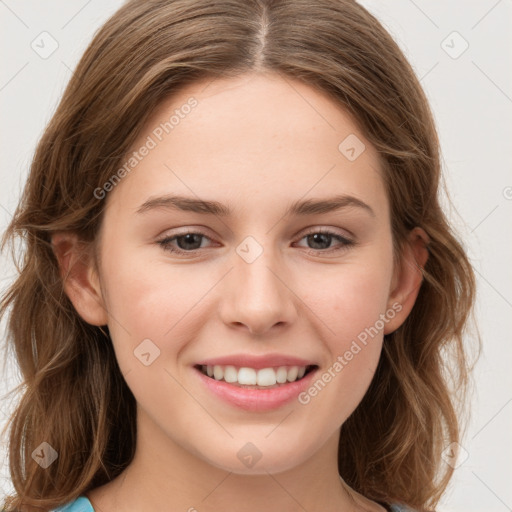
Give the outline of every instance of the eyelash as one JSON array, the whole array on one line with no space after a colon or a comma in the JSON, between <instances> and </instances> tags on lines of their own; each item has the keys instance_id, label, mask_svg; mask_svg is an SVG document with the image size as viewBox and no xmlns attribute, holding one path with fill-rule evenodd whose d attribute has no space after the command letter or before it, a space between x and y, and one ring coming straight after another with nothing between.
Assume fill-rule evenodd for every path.
<instances>
[{"instance_id":1,"label":"eyelash","mask_svg":"<svg viewBox=\"0 0 512 512\"><path fill-rule=\"evenodd\" d=\"M323 234L332 236L335 239L342 243L342 245L333 249L309 249L306 253L317 255L320 253L326 253L339 252L347 249L356 244L356 242L347 238L327 229L320 228L313 231L309 232L302 236L300 241L308 236L316 234ZM156 242L164 249L169 252L180 255L194 255L201 249L196 249L188 251L171 246L170 243L175 239L189 235L198 235L211 240L208 236L203 233L195 231L188 231L171 237L167 237Z\"/></svg>"}]
</instances>

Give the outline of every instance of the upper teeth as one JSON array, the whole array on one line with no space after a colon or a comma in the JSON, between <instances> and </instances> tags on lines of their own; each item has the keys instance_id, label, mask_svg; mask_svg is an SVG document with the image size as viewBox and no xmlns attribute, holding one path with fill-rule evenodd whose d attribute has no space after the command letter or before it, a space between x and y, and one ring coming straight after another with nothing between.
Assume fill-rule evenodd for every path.
<instances>
[{"instance_id":1,"label":"upper teeth","mask_svg":"<svg viewBox=\"0 0 512 512\"><path fill-rule=\"evenodd\" d=\"M274 386L276 383L281 384L295 381L303 377L306 371L306 366L298 367L300 366L283 366L275 368L269 367L270 368L255 369L247 367L236 368L235 366L227 365L202 365L202 371L216 380L223 380L229 383L237 383L243 385Z\"/></svg>"}]
</instances>

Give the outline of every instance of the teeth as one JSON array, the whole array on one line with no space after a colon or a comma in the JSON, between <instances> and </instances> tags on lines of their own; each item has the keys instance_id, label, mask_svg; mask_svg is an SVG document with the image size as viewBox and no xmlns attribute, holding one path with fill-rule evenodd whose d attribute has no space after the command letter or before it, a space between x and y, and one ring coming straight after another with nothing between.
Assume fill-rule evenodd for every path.
<instances>
[{"instance_id":1,"label":"teeth","mask_svg":"<svg viewBox=\"0 0 512 512\"><path fill-rule=\"evenodd\" d=\"M287 376L288 372L286 368L287 367L279 367L276 373L276 381L281 384L286 382L287 380Z\"/></svg>"},{"instance_id":2,"label":"teeth","mask_svg":"<svg viewBox=\"0 0 512 512\"><path fill-rule=\"evenodd\" d=\"M226 382L231 383L236 382L238 377L238 373L235 367L233 366L226 366L224 370L224 379Z\"/></svg>"},{"instance_id":3,"label":"teeth","mask_svg":"<svg viewBox=\"0 0 512 512\"><path fill-rule=\"evenodd\" d=\"M255 369L247 367L236 368L235 366L229 365L224 366L220 365L203 365L201 368L202 372L218 381L223 380L229 383L236 383L241 385L254 386L269 387L288 382L293 382L304 377L306 370L306 366L299 367L295 366L288 367L284 366L273 368L272 367L259 369Z\"/></svg>"},{"instance_id":4,"label":"teeth","mask_svg":"<svg viewBox=\"0 0 512 512\"><path fill-rule=\"evenodd\" d=\"M224 375L224 371L223 367L219 366L220 365L215 365L213 368L213 376L215 379L216 380L222 380Z\"/></svg>"},{"instance_id":5,"label":"teeth","mask_svg":"<svg viewBox=\"0 0 512 512\"><path fill-rule=\"evenodd\" d=\"M277 381L276 374L275 370L271 368L267 368L261 369L257 372L257 386L271 386L275 385Z\"/></svg>"},{"instance_id":6,"label":"teeth","mask_svg":"<svg viewBox=\"0 0 512 512\"><path fill-rule=\"evenodd\" d=\"M296 380L298 375L298 368L297 366L293 366L288 370L287 379L290 382L292 382Z\"/></svg>"},{"instance_id":7,"label":"teeth","mask_svg":"<svg viewBox=\"0 0 512 512\"><path fill-rule=\"evenodd\" d=\"M238 370L237 380L239 384L246 385L256 385L257 381L257 375L256 370L251 368L243 367Z\"/></svg>"}]
</instances>

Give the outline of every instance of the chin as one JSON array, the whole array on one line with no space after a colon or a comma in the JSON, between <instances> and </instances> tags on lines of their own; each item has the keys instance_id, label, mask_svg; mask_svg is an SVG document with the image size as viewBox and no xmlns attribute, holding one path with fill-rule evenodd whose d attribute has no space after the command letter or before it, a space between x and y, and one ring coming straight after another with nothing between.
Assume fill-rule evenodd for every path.
<instances>
[{"instance_id":1,"label":"chin","mask_svg":"<svg viewBox=\"0 0 512 512\"><path fill-rule=\"evenodd\" d=\"M305 452L304 443L299 443L295 446L283 446L276 437L276 442L270 442L264 439L260 442L243 441L233 440L229 446L222 447L220 451L209 455L207 450L200 455L206 462L217 468L239 475L262 475L282 473L302 464L307 460L310 454Z\"/></svg>"}]
</instances>

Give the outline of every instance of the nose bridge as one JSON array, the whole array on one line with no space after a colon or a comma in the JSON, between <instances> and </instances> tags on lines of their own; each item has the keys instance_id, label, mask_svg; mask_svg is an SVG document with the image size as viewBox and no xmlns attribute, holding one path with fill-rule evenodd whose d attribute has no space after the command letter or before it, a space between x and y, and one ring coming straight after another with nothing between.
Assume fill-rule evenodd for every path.
<instances>
[{"instance_id":1,"label":"nose bridge","mask_svg":"<svg viewBox=\"0 0 512 512\"><path fill-rule=\"evenodd\" d=\"M291 293L281 280L286 272L281 268L282 260L273 248L262 244L253 237L246 237L236 248L233 263L234 267L229 280L228 289L222 300L223 320L227 323L244 324L252 333L262 333L276 324L285 324L293 321L295 310Z\"/></svg>"}]
</instances>

